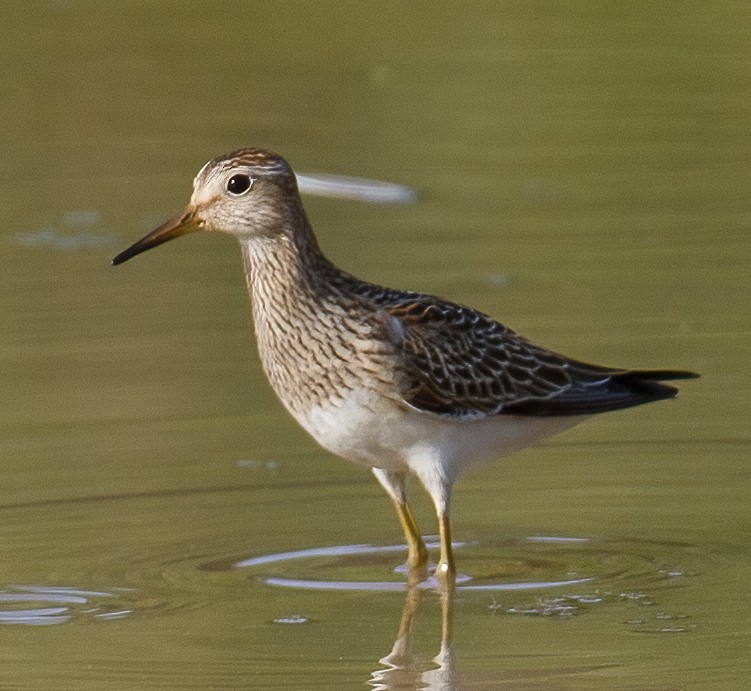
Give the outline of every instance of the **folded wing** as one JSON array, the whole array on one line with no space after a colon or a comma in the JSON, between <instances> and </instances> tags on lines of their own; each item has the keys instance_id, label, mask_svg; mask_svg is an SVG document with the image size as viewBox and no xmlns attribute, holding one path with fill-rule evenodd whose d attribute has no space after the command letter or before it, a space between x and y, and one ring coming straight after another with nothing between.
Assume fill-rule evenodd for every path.
<instances>
[{"instance_id":1,"label":"folded wing","mask_svg":"<svg viewBox=\"0 0 751 691\"><path fill-rule=\"evenodd\" d=\"M669 370L627 370L587 364L536 346L486 315L453 303L415 294L397 296L393 293L377 296L390 304L382 306L393 321L397 352L402 361L401 394L405 402L419 410L457 418L478 418L490 415L509 414L532 416L555 416L592 414L628 407L676 396L677 389L660 381L696 377L695 373Z\"/></svg>"}]
</instances>

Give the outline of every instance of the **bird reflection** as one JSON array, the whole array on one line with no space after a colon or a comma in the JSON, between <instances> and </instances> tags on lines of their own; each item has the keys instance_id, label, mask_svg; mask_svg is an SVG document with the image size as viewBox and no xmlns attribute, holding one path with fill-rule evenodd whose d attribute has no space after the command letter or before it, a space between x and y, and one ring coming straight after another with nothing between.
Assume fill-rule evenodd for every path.
<instances>
[{"instance_id":1,"label":"bird reflection","mask_svg":"<svg viewBox=\"0 0 751 691\"><path fill-rule=\"evenodd\" d=\"M426 593L426 589L419 587L419 580L413 577L408 584L405 603L396 639L390 652L378 661L382 666L373 672L368 683L374 689L381 691L405 691L409 689L427 689L437 691L452 691L459 688L455 662L455 654L453 646L453 624L455 589L454 582L444 582L439 589L442 619L440 648L438 653L433 659L434 667L426 670L424 664L413 649L413 631L421 602Z\"/></svg>"}]
</instances>

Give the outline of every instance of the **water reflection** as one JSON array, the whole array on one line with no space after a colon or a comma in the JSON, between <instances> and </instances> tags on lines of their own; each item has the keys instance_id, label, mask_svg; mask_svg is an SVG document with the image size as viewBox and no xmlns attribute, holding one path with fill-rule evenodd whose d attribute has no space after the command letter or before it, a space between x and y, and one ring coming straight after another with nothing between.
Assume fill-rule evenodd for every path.
<instances>
[{"instance_id":1,"label":"water reflection","mask_svg":"<svg viewBox=\"0 0 751 691\"><path fill-rule=\"evenodd\" d=\"M389 653L378 661L378 667L370 673L366 685L378 691L454 691L465 687L494 688L507 683L516 688L548 690L565 688L557 682L557 677L601 669L601 665L570 667L548 667L506 670L499 666L495 667L489 676L480 675L476 672L459 673L458 656L454 640L454 614L457 589L450 584L445 584L437 588L441 610L440 640L435 636L437 653L429 662L425 661L424 651L418 648L414 641L419 610L426 598L430 598L432 594L417 582L409 584L395 641Z\"/></svg>"},{"instance_id":2,"label":"water reflection","mask_svg":"<svg viewBox=\"0 0 751 691\"><path fill-rule=\"evenodd\" d=\"M426 569L419 573L412 572L404 565L393 567L394 558L404 556L406 545L337 545L261 555L237 561L214 562L203 567L210 569L253 569L256 580L266 585L312 591L344 591L405 592L405 598L394 642L387 654L381 657L366 681L371 688L393 691L411 689L458 689L468 680L458 672L458 656L454 643L454 616L456 595L464 596L462 601L477 603L477 594L487 594L489 601L481 606L490 616L571 619L607 605L612 613L614 606L623 612L619 625L626 631L658 634L690 632L693 628L690 614L667 611L657 598L661 588L683 584L697 572L685 567L707 551L706 547L682 543L627 539L614 539L545 535L496 542L476 541L453 544L461 554L460 565L468 570L448 585ZM417 636L418 613L426 600L432 604L437 594L441 609L441 628L431 635L428 652L425 645L415 646L415 640L425 640L425 634ZM550 677L579 672L584 668L545 668L523 672L525 688L558 688ZM494 668L493 683L519 681L520 671ZM434 552L438 544L429 540L428 549ZM355 571L361 580L346 579ZM426 651L435 656L426 659Z\"/></svg>"},{"instance_id":3,"label":"water reflection","mask_svg":"<svg viewBox=\"0 0 751 691\"><path fill-rule=\"evenodd\" d=\"M371 687L380 691L395 691L399 689L431 689L448 691L457 688L459 679L456 667L456 658L453 639L455 587L451 584L446 584L439 589L441 608L441 635L439 651L433 659L434 667L425 669L414 649L413 642L413 632L417 615L425 590L419 587L417 581L409 585L396 639L390 652L378 661L383 666L373 671L368 682Z\"/></svg>"}]
</instances>

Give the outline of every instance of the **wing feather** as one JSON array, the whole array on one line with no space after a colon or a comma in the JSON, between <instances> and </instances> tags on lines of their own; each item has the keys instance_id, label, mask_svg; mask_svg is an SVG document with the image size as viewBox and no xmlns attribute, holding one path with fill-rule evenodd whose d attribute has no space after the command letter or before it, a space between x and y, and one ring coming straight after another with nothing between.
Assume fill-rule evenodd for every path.
<instances>
[{"instance_id":1,"label":"wing feather","mask_svg":"<svg viewBox=\"0 0 751 691\"><path fill-rule=\"evenodd\" d=\"M574 415L589 414L626 407L674 396L678 389L659 383L658 379L677 379L695 376L691 373L666 370L658 371L634 371L587 364L535 345L486 315L454 303L416 294L395 295L390 291L380 296L388 317L396 321L401 337L396 345L401 359L402 396L404 401L419 410L457 418L476 418L501 414L534 415Z\"/></svg>"},{"instance_id":2,"label":"wing feather","mask_svg":"<svg viewBox=\"0 0 751 691\"><path fill-rule=\"evenodd\" d=\"M588 364L535 345L489 316L456 303L428 295L391 289L358 281L350 290L378 313L396 352L399 394L405 403L419 410L453 418L473 419L502 414L533 416L567 416L591 414L628 407L676 396L677 389L659 381L698 377L696 373L676 370L632 370Z\"/></svg>"}]
</instances>

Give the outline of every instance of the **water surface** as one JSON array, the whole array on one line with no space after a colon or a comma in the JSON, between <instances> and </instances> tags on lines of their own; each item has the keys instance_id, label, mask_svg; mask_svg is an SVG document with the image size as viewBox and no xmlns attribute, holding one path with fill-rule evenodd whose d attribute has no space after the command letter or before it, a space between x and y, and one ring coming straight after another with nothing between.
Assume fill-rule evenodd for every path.
<instances>
[{"instance_id":1,"label":"water surface","mask_svg":"<svg viewBox=\"0 0 751 691\"><path fill-rule=\"evenodd\" d=\"M348 3L97 3L73 1L3 4L3 163L0 295L0 642L0 685L9 688L307 688L742 689L749 675L751 489L749 481L750 213L749 206L751 13L744 2L615 6L594 2L379 4L355 9ZM406 591L399 532L390 504L368 474L319 450L288 418L266 384L257 360L237 247L229 238L192 236L113 270L108 259L186 203L192 178L205 159L253 143L278 149L302 172L386 180L418 190L416 204L384 205L312 196L305 201L325 251L338 263L370 280L439 294L479 307L540 343L584 359L628 366L688 368L703 372L675 401L601 417L463 480L456 488L454 527L462 581L453 602L451 645L440 646L448 609L435 590ZM426 534L436 531L430 508L415 486L415 511Z\"/></svg>"}]
</instances>

